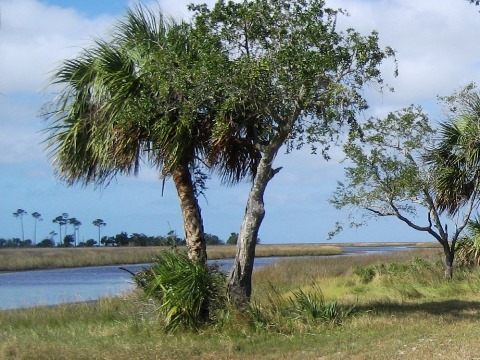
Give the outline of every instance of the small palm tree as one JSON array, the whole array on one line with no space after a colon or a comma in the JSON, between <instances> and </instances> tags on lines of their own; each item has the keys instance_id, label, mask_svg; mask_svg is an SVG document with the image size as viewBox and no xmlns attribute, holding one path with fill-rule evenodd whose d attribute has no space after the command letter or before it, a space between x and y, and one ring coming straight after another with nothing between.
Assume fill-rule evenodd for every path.
<instances>
[{"instance_id":1,"label":"small palm tree","mask_svg":"<svg viewBox=\"0 0 480 360\"><path fill-rule=\"evenodd\" d=\"M470 221L469 222L467 228L468 232L467 236L462 239L457 243L456 250L457 260L461 266L480 266L480 215L477 214L476 218Z\"/></svg>"},{"instance_id":2,"label":"small palm tree","mask_svg":"<svg viewBox=\"0 0 480 360\"><path fill-rule=\"evenodd\" d=\"M79 227L83 224L79 220L73 217L74 218L69 218L69 222L74 228L73 234L74 240L74 245L76 248L77 244L77 239L79 239Z\"/></svg>"},{"instance_id":3,"label":"small palm tree","mask_svg":"<svg viewBox=\"0 0 480 360\"><path fill-rule=\"evenodd\" d=\"M225 309L226 301L224 290L225 286L225 275L214 265L205 265L198 261L191 261L186 255L176 252L164 252L149 268L133 276L137 283L149 296L159 300L159 310L163 315L163 320L166 330L170 331L182 326L196 330L204 324L213 319L215 310Z\"/></svg>"},{"instance_id":4,"label":"small palm tree","mask_svg":"<svg viewBox=\"0 0 480 360\"><path fill-rule=\"evenodd\" d=\"M41 214L37 212L35 212L31 214L34 219L34 235L33 244L36 245L37 225L38 220L39 221L43 221L42 217L41 219Z\"/></svg>"},{"instance_id":5,"label":"small palm tree","mask_svg":"<svg viewBox=\"0 0 480 360\"><path fill-rule=\"evenodd\" d=\"M58 216L52 220L53 223L57 223L59 226L59 245L61 245L63 241L62 236L62 227L67 225L68 221L68 215L67 213L63 213L63 214ZM65 236L66 234L66 228L65 230Z\"/></svg>"},{"instance_id":6,"label":"small palm tree","mask_svg":"<svg viewBox=\"0 0 480 360\"><path fill-rule=\"evenodd\" d=\"M98 218L92 222L94 226L98 227L98 245L100 245L101 237L101 228L107 225L102 219Z\"/></svg>"},{"instance_id":7,"label":"small palm tree","mask_svg":"<svg viewBox=\"0 0 480 360\"><path fill-rule=\"evenodd\" d=\"M27 213L25 210L21 209L17 209L17 211L13 213L13 216L19 219L20 219L21 226L22 240L23 241L25 241L24 235L24 231L23 216L28 214Z\"/></svg>"},{"instance_id":8,"label":"small palm tree","mask_svg":"<svg viewBox=\"0 0 480 360\"><path fill-rule=\"evenodd\" d=\"M440 133L438 145L429 152L428 161L434 165L435 175L436 200L440 209L454 215L470 199L478 193L480 186L480 95L473 85L469 85L458 93L444 99L452 111L452 117L440 125Z\"/></svg>"}]
</instances>

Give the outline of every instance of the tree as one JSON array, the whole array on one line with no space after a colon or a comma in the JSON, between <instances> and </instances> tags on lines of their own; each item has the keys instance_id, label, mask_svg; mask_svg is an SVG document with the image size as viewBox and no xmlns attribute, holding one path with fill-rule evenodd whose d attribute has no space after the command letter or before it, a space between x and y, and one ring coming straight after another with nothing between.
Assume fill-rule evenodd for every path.
<instances>
[{"instance_id":1,"label":"tree","mask_svg":"<svg viewBox=\"0 0 480 360\"><path fill-rule=\"evenodd\" d=\"M323 0L305 0L294 2L286 0L253 0L239 3L219 1L211 10L205 5L191 7L195 12L195 23L198 30L204 32L202 38L222 43L229 58L228 73L221 73L222 69L217 71L218 83L226 97L222 108L237 113L244 113L243 123L237 123L238 132L247 133L261 154L257 165L253 172L253 179L244 217L239 233L235 263L228 279L229 296L239 305L249 301L251 293L251 280L257 235L265 214L264 203L264 194L269 181L282 169L273 167L274 159L282 147L290 151L311 143L313 153L319 148L326 158L328 148L344 124L349 124L352 134L356 128L355 113L368 107L362 96L362 87L368 83L382 84L379 67L383 60L395 54L391 48L380 49L378 45L378 35L374 32L365 37L351 29L344 33L336 31L336 19L343 11L326 8ZM246 131L248 125L252 131Z\"/></svg>"},{"instance_id":2,"label":"tree","mask_svg":"<svg viewBox=\"0 0 480 360\"><path fill-rule=\"evenodd\" d=\"M21 209L17 209L17 211L13 213L13 216L19 219L20 219L21 229L22 237L22 241L25 241L24 236L24 231L23 216L27 214L27 213L25 210Z\"/></svg>"},{"instance_id":3,"label":"tree","mask_svg":"<svg viewBox=\"0 0 480 360\"><path fill-rule=\"evenodd\" d=\"M206 244L209 245L221 245L225 244L223 240L221 240L218 236L211 234L206 233L205 236Z\"/></svg>"},{"instance_id":4,"label":"tree","mask_svg":"<svg viewBox=\"0 0 480 360\"><path fill-rule=\"evenodd\" d=\"M50 238L46 238L44 239L35 246L39 247L54 247L55 245L55 241Z\"/></svg>"},{"instance_id":5,"label":"tree","mask_svg":"<svg viewBox=\"0 0 480 360\"><path fill-rule=\"evenodd\" d=\"M209 42L197 37L188 24L167 21L162 14L156 15L140 6L128 11L126 17L118 23L109 41L97 40L94 46L83 51L77 58L65 61L55 73L52 82L65 87L45 115L51 122L46 130L49 134L47 140L59 176L69 184L77 183L102 185L118 174L136 174L142 161L159 169L162 178L172 177L176 187L183 218L185 236L190 258L206 262L206 252L203 223L197 195L203 188L205 178L201 168L205 165L220 162L226 178L236 179L246 175L253 158L245 155L246 146L237 137L228 143L228 153L224 157L220 149L230 137L222 136L211 142L212 120L215 115L214 99L221 94L210 75L225 58L217 42ZM231 149L242 149L238 153Z\"/></svg>"},{"instance_id":6,"label":"tree","mask_svg":"<svg viewBox=\"0 0 480 360\"><path fill-rule=\"evenodd\" d=\"M480 218L478 213L477 216L467 224L467 234L460 239L459 240L456 245L455 251L455 255L456 263L462 266L480 266Z\"/></svg>"},{"instance_id":7,"label":"tree","mask_svg":"<svg viewBox=\"0 0 480 360\"><path fill-rule=\"evenodd\" d=\"M464 207L477 192L480 180L480 94L474 84L470 84L455 92L451 96L441 97L448 119L440 124L439 140L435 147L429 152L427 159L436 172L435 187L437 194L437 203L440 209L450 214L454 214L460 209Z\"/></svg>"},{"instance_id":8,"label":"tree","mask_svg":"<svg viewBox=\"0 0 480 360\"><path fill-rule=\"evenodd\" d=\"M237 243L238 237L238 233L236 233L232 232L227 240L226 244L229 245L236 245Z\"/></svg>"},{"instance_id":9,"label":"tree","mask_svg":"<svg viewBox=\"0 0 480 360\"><path fill-rule=\"evenodd\" d=\"M116 235L114 239L115 239L115 244L116 242L117 246L125 246L129 245L130 241L130 240L127 233L125 232L121 232L121 233Z\"/></svg>"},{"instance_id":10,"label":"tree","mask_svg":"<svg viewBox=\"0 0 480 360\"><path fill-rule=\"evenodd\" d=\"M428 116L418 107L411 107L390 114L383 119L370 119L362 126L363 140L352 140L345 145L344 150L349 165L345 169L345 182L339 182L331 202L337 208L351 207L365 211L363 215L369 217L395 217L413 229L429 234L441 244L444 252L445 275L448 279L452 277L456 242L469 221L472 211L478 204L478 193L476 192L462 208L458 208L456 216L450 217L448 222L441 217L441 208L436 201L435 179L436 171L425 159L429 149L434 148L436 132L431 126ZM355 222L355 213L351 214L352 225L361 225L366 222ZM455 226L449 235L448 226L451 222ZM418 214L423 216L417 221Z\"/></svg>"},{"instance_id":11,"label":"tree","mask_svg":"<svg viewBox=\"0 0 480 360\"><path fill-rule=\"evenodd\" d=\"M68 222L68 215L67 213L63 213L63 214L58 216L51 221L54 223L58 223L59 227L59 245L63 244L62 243L62 226L66 226ZM65 230L65 235L66 233L66 228Z\"/></svg>"},{"instance_id":12,"label":"tree","mask_svg":"<svg viewBox=\"0 0 480 360\"><path fill-rule=\"evenodd\" d=\"M67 247L71 247L75 240L74 237L74 235L65 235L64 239L63 240L63 246Z\"/></svg>"},{"instance_id":13,"label":"tree","mask_svg":"<svg viewBox=\"0 0 480 360\"><path fill-rule=\"evenodd\" d=\"M76 248L77 244L77 240L81 239L80 238L79 233L79 227L83 224L78 219L74 218L69 218L68 222L74 227L73 237L74 241L74 245Z\"/></svg>"},{"instance_id":14,"label":"tree","mask_svg":"<svg viewBox=\"0 0 480 360\"><path fill-rule=\"evenodd\" d=\"M43 221L42 217L41 219L41 214L37 212L35 212L31 214L34 219L34 231L33 244L36 245L37 225L37 221Z\"/></svg>"},{"instance_id":15,"label":"tree","mask_svg":"<svg viewBox=\"0 0 480 360\"><path fill-rule=\"evenodd\" d=\"M49 239L54 243L55 243L54 240L54 239L57 234L55 231L51 231L49 234L48 240Z\"/></svg>"},{"instance_id":16,"label":"tree","mask_svg":"<svg viewBox=\"0 0 480 360\"><path fill-rule=\"evenodd\" d=\"M101 228L107 225L102 219L98 218L92 222L94 226L96 226L98 229L98 244L102 243L101 242Z\"/></svg>"},{"instance_id":17,"label":"tree","mask_svg":"<svg viewBox=\"0 0 480 360\"><path fill-rule=\"evenodd\" d=\"M94 247L97 243L98 242L93 239L89 239L85 242L81 242L77 245L80 247Z\"/></svg>"},{"instance_id":18,"label":"tree","mask_svg":"<svg viewBox=\"0 0 480 360\"><path fill-rule=\"evenodd\" d=\"M116 245L114 237L111 237L103 236L101 239L100 243L104 245L105 247L112 246L112 247Z\"/></svg>"}]
</instances>

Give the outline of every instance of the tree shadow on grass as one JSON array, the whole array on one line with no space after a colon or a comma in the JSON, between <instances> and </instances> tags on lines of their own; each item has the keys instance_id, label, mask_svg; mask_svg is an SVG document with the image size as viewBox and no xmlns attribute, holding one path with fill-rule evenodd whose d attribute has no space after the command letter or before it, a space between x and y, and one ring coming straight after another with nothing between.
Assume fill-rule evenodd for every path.
<instances>
[{"instance_id":1,"label":"tree shadow on grass","mask_svg":"<svg viewBox=\"0 0 480 360\"><path fill-rule=\"evenodd\" d=\"M377 302L366 304L356 305L354 309L354 313L361 313L372 312L381 315L412 315L416 313L420 314L425 313L432 315L447 316L452 319L470 319L477 322L480 318L480 301L450 300L446 300L444 301L434 301L418 303Z\"/></svg>"}]
</instances>

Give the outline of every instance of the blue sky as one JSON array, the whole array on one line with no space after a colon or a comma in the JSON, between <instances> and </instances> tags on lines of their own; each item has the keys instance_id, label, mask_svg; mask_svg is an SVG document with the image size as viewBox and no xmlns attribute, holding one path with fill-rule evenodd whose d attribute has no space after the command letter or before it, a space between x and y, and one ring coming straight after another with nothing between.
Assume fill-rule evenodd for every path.
<instances>
[{"instance_id":1,"label":"blue sky","mask_svg":"<svg viewBox=\"0 0 480 360\"><path fill-rule=\"evenodd\" d=\"M96 228L91 224L94 219L101 218L108 224L103 230L104 235L113 235L123 231L144 233L148 235L164 235L170 230L183 234L182 221L175 190L168 180L162 197L159 177L153 169L144 168L138 177L120 177L105 189L67 187L55 178L48 154L44 151L42 129L45 125L38 115L43 104L54 96L48 85L49 74L62 59L74 57L80 49L90 45L93 37L103 36L131 2L124 0L0 0L1 23L0 32L0 146L0 238L20 237L20 223L11 214L20 207L29 213L25 219L26 238L33 238L33 218L29 215L36 211L41 213L44 221L38 224L38 240L58 229L51 219L65 212L81 221L80 236L84 240L96 237ZM382 44L396 48L400 75L393 79L391 63L384 66L385 77L396 90L393 94L380 94L373 89L366 88L372 114L380 114L413 104L423 104L434 116L440 116L435 106L437 95L448 95L455 89L471 81L479 81L480 48L478 42L480 16L474 7L461 0L335 0L327 1L328 6L346 8L351 16L339 19L339 27L352 27L363 33L378 30ZM347 213L335 210L327 201L335 188L336 181L342 178L341 154L335 149L329 162L303 151L277 157L275 166L284 166L282 170L268 186L266 196L266 215L259 236L264 243L325 242L336 221L344 219ZM209 181L206 199L200 199L206 231L225 239L240 227L249 188L248 182L234 187L223 187L214 177ZM378 219L365 228L345 231L334 240L341 242L368 241L419 241L430 239L393 220ZM187 15L186 7L191 0L156 0L166 13L178 18Z\"/></svg>"}]
</instances>

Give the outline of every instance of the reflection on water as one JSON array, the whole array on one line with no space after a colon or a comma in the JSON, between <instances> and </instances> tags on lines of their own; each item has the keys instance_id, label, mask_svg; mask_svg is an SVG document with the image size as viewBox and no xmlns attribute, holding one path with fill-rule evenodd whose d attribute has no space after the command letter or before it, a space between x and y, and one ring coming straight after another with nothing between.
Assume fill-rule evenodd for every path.
<instances>
[{"instance_id":1,"label":"reflection on water","mask_svg":"<svg viewBox=\"0 0 480 360\"><path fill-rule=\"evenodd\" d=\"M52 305L69 302L93 300L103 297L117 295L131 290L136 286L132 283L130 274L120 269L118 265L108 266L62 269L13 272L0 273L0 309L11 309L44 305ZM344 254L381 253L404 251L409 247L348 247L344 249ZM255 258L255 269L260 268L265 265L287 258L283 257ZM233 264L233 258L213 261L218 264L222 271L228 272ZM123 265L129 270L136 272L147 266L147 264L141 265Z\"/></svg>"}]
</instances>

